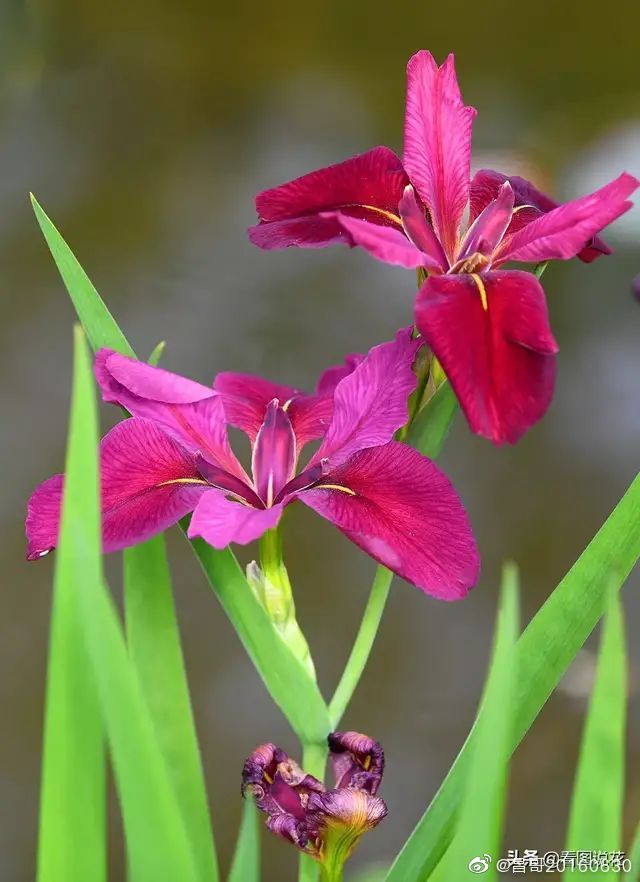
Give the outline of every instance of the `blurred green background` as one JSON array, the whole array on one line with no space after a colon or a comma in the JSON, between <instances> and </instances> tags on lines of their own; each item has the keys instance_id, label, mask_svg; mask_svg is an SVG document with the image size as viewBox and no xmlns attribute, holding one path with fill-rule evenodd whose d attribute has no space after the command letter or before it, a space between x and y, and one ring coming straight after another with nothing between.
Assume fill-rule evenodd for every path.
<instances>
[{"instance_id":1,"label":"blurred green background","mask_svg":"<svg viewBox=\"0 0 640 882\"><path fill-rule=\"evenodd\" d=\"M253 220L252 197L260 189L381 143L401 150L405 63L412 52L425 46L440 58L455 50L464 97L478 108L474 164L526 175L559 197L569 198L597 187L623 169L640 174L640 92L637 57L640 8L634 0L623 0L607 8L590 0L543 0L527 7L501 1L403 4L358 1L313 3L103 2L94 0L2 0L0 7L0 233L2 440L0 647L0 879L23 882L33 879L44 682L52 561L25 564L22 528L25 502L35 484L62 467L70 383L72 311L31 212L27 192L33 190L67 238L140 354L167 339L164 366L206 382L219 370L245 370L310 388L323 367L389 337L411 318L413 276L340 248L317 252L263 253L250 247L244 230ZM353 866L393 857L439 784L471 724L488 656L500 560L512 556L521 566L525 618L536 610L610 511L637 469L640 446L640 307L630 296L630 280L640 269L640 212L635 210L612 228L608 237L617 254L591 265L554 265L544 275L553 325L560 346L558 390L547 418L514 449L498 449L470 435L459 418L442 460L468 505L483 552L484 568L480 586L462 604L444 605L397 581L372 659L344 724L382 740L389 758L383 791L390 817L362 846ZM239 776L243 759L256 744L270 739L295 753L296 747L179 536L170 541L179 609L219 851L228 860L240 811ZM314 651L322 684L329 693L345 661L375 567L346 540L309 511L295 510L286 523L286 546L300 617ZM516 756L505 848L560 849L563 843L568 800L593 660L591 644L576 663ZM636 573L626 590L631 663L627 832L640 814L639 581ZM292 878L293 854L269 840L267 882ZM122 849L114 810L112 879L123 879ZM109 562L117 587L119 560Z\"/></svg>"}]
</instances>

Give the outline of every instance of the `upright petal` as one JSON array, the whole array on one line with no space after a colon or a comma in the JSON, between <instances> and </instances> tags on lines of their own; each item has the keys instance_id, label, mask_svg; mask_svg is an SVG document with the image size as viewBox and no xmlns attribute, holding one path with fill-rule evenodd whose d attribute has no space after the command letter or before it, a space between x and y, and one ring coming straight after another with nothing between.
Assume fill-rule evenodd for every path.
<instances>
[{"instance_id":1,"label":"upright petal","mask_svg":"<svg viewBox=\"0 0 640 882\"><path fill-rule=\"evenodd\" d=\"M227 435L227 421L222 399L213 389L159 368L154 367L103 348L96 354L95 373L105 401L119 404L136 417L152 419L162 425L171 436L193 453L199 452L211 463L233 474L241 480L248 481L247 475L230 448Z\"/></svg>"},{"instance_id":2,"label":"upright petal","mask_svg":"<svg viewBox=\"0 0 640 882\"><path fill-rule=\"evenodd\" d=\"M429 278L423 285L416 300L415 317L417 326L440 362L452 385L473 431L500 444L506 442L515 443L527 429L541 418L547 410L553 394L557 346L550 330L544 293L538 280L530 273L513 271L487 273L480 275L449 275Z\"/></svg>"},{"instance_id":3,"label":"upright petal","mask_svg":"<svg viewBox=\"0 0 640 882\"><path fill-rule=\"evenodd\" d=\"M535 187L531 182L517 175L508 176L492 170L480 169L472 179L470 193L470 220L473 222L489 203L498 196L501 187L508 180L514 192L515 200L515 210L506 234L511 235L541 215L558 207L559 203ZM584 262L590 263L598 257L613 253L602 237L593 236L586 246L576 255Z\"/></svg>"},{"instance_id":4,"label":"upright petal","mask_svg":"<svg viewBox=\"0 0 640 882\"><path fill-rule=\"evenodd\" d=\"M496 253L494 263L509 260L531 262L555 259L568 259L577 255L591 242L593 236L629 209L632 204L627 198L638 188L640 182L631 175L623 173L618 178L591 194L561 205L527 224L512 235L506 237Z\"/></svg>"},{"instance_id":5,"label":"upright petal","mask_svg":"<svg viewBox=\"0 0 640 882\"><path fill-rule=\"evenodd\" d=\"M245 545L259 538L268 530L276 526L281 516L284 507L281 503L265 509L254 508L229 499L224 492L212 488L202 496L194 512L188 531L189 537L201 537L215 548L222 549L233 543Z\"/></svg>"},{"instance_id":6,"label":"upright petal","mask_svg":"<svg viewBox=\"0 0 640 882\"><path fill-rule=\"evenodd\" d=\"M459 258L463 259L475 253L479 253L487 256L491 255L502 239L511 222L514 206L514 192L509 181L505 181L494 200L490 201L470 227L461 248Z\"/></svg>"},{"instance_id":7,"label":"upright petal","mask_svg":"<svg viewBox=\"0 0 640 882\"><path fill-rule=\"evenodd\" d=\"M280 405L285 407L295 433L298 450L307 442L322 437L326 431L329 424L332 411L332 397L327 390L322 390L322 394L308 395L296 388L273 383L258 376L226 372L217 375L214 382L214 388L223 398L226 417L229 423L245 432L253 443L264 420L268 404L276 398Z\"/></svg>"},{"instance_id":8,"label":"upright petal","mask_svg":"<svg viewBox=\"0 0 640 882\"><path fill-rule=\"evenodd\" d=\"M412 243L431 258L431 268L436 268L443 272L449 268L449 264L441 244L437 238L433 229L426 218L424 208L418 203L413 186L408 185L405 189L399 206L399 210L405 233Z\"/></svg>"},{"instance_id":9,"label":"upright petal","mask_svg":"<svg viewBox=\"0 0 640 882\"><path fill-rule=\"evenodd\" d=\"M105 552L115 551L141 542L166 529L192 510L206 486L195 466L194 458L153 422L143 419L130 419L116 425L103 439L100 446L100 462L103 547ZM29 503L26 526L29 560L39 557L57 546L63 479L59 474L36 489Z\"/></svg>"},{"instance_id":10,"label":"upright petal","mask_svg":"<svg viewBox=\"0 0 640 882\"><path fill-rule=\"evenodd\" d=\"M373 795L377 793L383 776L385 761L383 748L380 743L363 734L356 732L332 732L328 737L330 756L337 788L349 787L365 791Z\"/></svg>"},{"instance_id":11,"label":"upright petal","mask_svg":"<svg viewBox=\"0 0 640 882\"><path fill-rule=\"evenodd\" d=\"M344 461L356 451L388 442L399 428L406 422L408 415L407 399L416 387L417 379L413 371L413 364L421 341L412 339L411 328L400 330L394 340L372 348L360 365L337 385L334 395L333 417L323 443L311 462L319 462L324 458L329 458L332 467Z\"/></svg>"},{"instance_id":12,"label":"upright petal","mask_svg":"<svg viewBox=\"0 0 640 882\"><path fill-rule=\"evenodd\" d=\"M296 452L296 439L289 417L276 398L268 405L264 419L253 446L252 457L252 470L255 486L258 494L266 506L271 506L275 498L283 487L289 482L294 475L297 457Z\"/></svg>"},{"instance_id":13,"label":"upright petal","mask_svg":"<svg viewBox=\"0 0 640 882\"><path fill-rule=\"evenodd\" d=\"M333 366L325 370L319 378L316 389L318 394L332 394L340 381L353 372L358 365L364 360L365 355L360 353L353 353L346 356L342 364Z\"/></svg>"},{"instance_id":14,"label":"upright petal","mask_svg":"<svg viewBox=\"0 0 640 882\"><path fill-rule=\"evenodd\" d=\"M427 593L444 600L456 600L464 596L477 580L479 569L478 551L464 507L448 479L430 460L408 446L392 441L385 445L360 451L328 474L316 487L299 493L299 499L339 527L344 534L379 562Z\"/></svg>"},{"instance_id":15,"label":"upright petal","mask_svg":"<svg viewBox=\"0 0 640 882\"><path fill-rule=\"evenodd\" d=\"M456 76L452 54L439 69L430 52L422 50L409 60L407 71L407 96L405 121L404 166L420 197L429 210L435 231L451 264L457 251L458 231L469 193L472 125L476 110L463 104Z\"/></svg>"},{"instance_id":16,"label":"upright petal","mask_svg":"<svg viewBox=\"0 0 640 882\"><path fill-rule=\"evenodd\" d=\"M322 217L322 213L339 210L381 224L400 224L397 208L404 187L408 180L398 156L386 147L378 147L340 163L307 174L295 180L259 194L255 200L260 224L249 229L249 236L253 244L265 249L277 249L291 246L306 247L323 247L336 242L344 242L344 235L336 217L331 215Z\"/></svg>"}]
</instances>

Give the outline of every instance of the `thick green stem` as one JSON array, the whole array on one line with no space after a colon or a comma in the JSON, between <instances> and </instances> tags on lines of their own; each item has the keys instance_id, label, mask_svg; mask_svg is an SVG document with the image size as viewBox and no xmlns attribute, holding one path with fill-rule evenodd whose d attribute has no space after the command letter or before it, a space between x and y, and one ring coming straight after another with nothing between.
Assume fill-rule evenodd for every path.
<instances>
[{"instance_id":1,"label":"thick green stem","mask_svg":"<svg viewBox=\"0 0 640 882\"><path fill-rule=\"evenodd\" d=\"M331 868L323 865L321 868L321 882L343 882L343 874L342 867Z\"/></svg>"},{"instance_id":2,"label":"thick green stem","mask_svg":"<svg viewBox=\"0 0 640 882\"><path fill-rule=\"evenodd\" d=\"M329 712L332 728L336 728L347 707L365 669L382 617L388 596L393 575L391 571L382 566L378 566L357 636L341 678L329 706Z\"/></svg>"},{"instance_id":3,"label":"thick green stem","mask_svg":"<svg viewBox=\"0 0 640 882\"><path fill-rule=\"evenodd\" d=\"M260 549L261 573L255 574L251 582L269 616L286 642L299 659L303 662L314 679L316 678L315 670L309 647L305 637L297 622L292 588L282 556L282 544L280 532L277 528L265 533L260 541Z\"/></svg>"},{"instance_id":4,"label":"thick green stem","mask_svg":"<svg viewBox=\"0 0 640 882\"><path fill-rule=\"evenodd\" d=\"M306 773L315 776L319 781L324 781L325 771L328 749L327 744L303 744L302 767ZM318 882L320 867L317 861L306 855L301 855L299 866L299 882ZM342 882L340 877L323 877L321 882L325 882L325 878L331 882Z\"/></svg>"}]
</instances>

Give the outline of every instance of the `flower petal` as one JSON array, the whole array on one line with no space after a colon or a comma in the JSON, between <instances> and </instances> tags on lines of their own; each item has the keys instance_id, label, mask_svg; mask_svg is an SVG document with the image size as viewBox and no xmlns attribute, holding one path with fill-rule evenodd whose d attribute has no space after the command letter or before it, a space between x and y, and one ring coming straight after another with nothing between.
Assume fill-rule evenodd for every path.
<instances>
[{"instance_id":1,"label":"flower petal","mask_svg":"<svg viewBox=\"0 0 640 882\"><path fill-rule=\"evenodd\" d=\"M474 253L478 253L489 256L500 242L511 222L514 205L514 192L509 181L505 181L499 190L496 198L489 202L470 227L462 244L459 257L463 259Z\"/></svg>"},{"instance_id":2,"label":"flower petal","mask_svg":"<svg viewBox=\"0 0 640 882\"><path fill-rule=\"evenodd\" d=\"M436 272L441 271L440 264L429 255L416 247L403 231L392 227L382 226L337 212L336 216L345 234L345 243L353 247L361 247L372 256L381 262L406 268L415 268L424 266Z\"/></svg>"},{"instance_id":3,"label":"flower petal","mask_svg":"<svg viewBox=\"0 0 640 882\"><path fill-rule=\"evenodd\" d=\"M201 537L215 548L222 549L233 543L245 545L259 538L266 531L275 527L280 519L284 506L280 503L266 509L257 509L229 499L224 492L212 488L202 496L194 512L188 531L189 538Z\"/></svg>"},{"instance_id":4,"label":"flower petal","mask_svg":"<svg viewBox=\"0 0 640 882\"><path fill-rule=\"evenodd\" d=\"M507 231L508 236L514 233L524 226L539 217L541 213L546 213L558 207L559 203L535 187L531 182L517 175L508 176L492 170L480 169L472 179L470 193L470 219L472 223L488 204L497 197L501 187L508 180L514 192L516 210ZM601 237L593 236L589 242L576 256L584 262L590 263L598 257L612 253L611 249Z\"/></svg>"},{"instance_id":5,"label":"flower petal","mask_svg":"<svg viewBox=\"0 0 640 882\"><path fill-rule=\"evenodd\" d=\"M501 262L509 260L530 262L554 259L568 259L579 254L596 234L630 208L632 204L628 198L640 184L638 180L631 175L623 173L618 178L591 194L561 205L527 224L518 231L504 239L495 256Z\"/></svg>"},{"instance_id":6,"label":"flower petal","mask_svg":"<svg viewBox=\"0 0 640 882\"><path fill-rule=\"evenodd\" d=\"M439 360L453 387L473 431L491 439L497 444L515 441L546 412L553 394L557 346L550 330L544 293L538 280L530 273L511 271L486 273L481 275L449 275L429 278L423 285L416 300L415 315L417 327Z\"/></svg>"},{"instance_id":7,"label":"flower petal","mask_svg":"<svg viewBox=\"0 0 640 882\"><path fill-rule=\"evenodd\" d=\"M408 446L393 441L383 446L360 451L325 477L319 486L299 493L299 499L336 525L349 538L378 561L427 593L445 600L455 600L464 596L477 580L479 569L478 551L464 507L448 479L430 460Z\"/></svg>"},{"instance_id":8,"label":"flower petal","mask_svg":"<svg viewBox=\"0 0 640 882\"><path fill-rule=\"evenodd\" d=\"M254 443L270 403L276 398L281 406L287 406L287 412L295 433L298 450L307 442L322 437L325 433L329 424L333 407L331 395L324 389L320 395L308 395L296 388L274 383L256 376L229 372L224 372L217 375L214 382L214 388L223 398L225 414L229 423L245 432Z\"/></svg>"},{"instance_id":9,"label":"flower petal","mask_svg":"<svg viewBox=\"0 0 640 882\"><path fill-rule=\"evenodd\" d=\"M405 233L412 243L423 252L432 258L432 268L439 268L443 273L450 267L442 247L425 215L424 208L418 204L413 186L408 185L405 189L399 205L399 210Z\"/></svg>"},{"instance_id":10,"label":"flower petal","mask_svg":"<svg viewBox=\"0 0 640 882\"><path fill-rule=\"evenodd\" d=\"M295 180L259 194L255 200L260 224L249 229L249 237L254 244L267 250L292 246L305 247L321 247L344 240L342 229L334 216L321 217L321 212L340 210L382 224L400 224L397 208L404 186L409 182L400 161L394 152L385 147L378 147L340 163L307 174Z\"/></svg>"},{"instance_id":11,"label":"flower petal","mask_svg":"<svg viewBox=\"0 0 640 882\"><path fill-rule=\"evenodd\" d=\"M334 395L333 418L323 442L310 463L316 463L327 457L332 467L344 461L356 451L388 442L397 430L408 420L408 398L415 388L417 379L413 371L413 364L421 341L412 339L411 328L399 330L394 340L372 348L360 365L337 385Z\"/></svg>"},{"instance_id":12,"label":"flower petal","mask_svg":"<svg viewBox=\"0 0 640 882\"><path fill-rule=\"evenodd\" d=\"M252 471L255 487L258 495L267 506L271 506L275 498L283 487L289 482L294 475L297 457L296 452L296 438L288 415L280 405L276 398L267 407L264 420L256 437L252 452Z\"/></svg>"},{"instance_id":13,"label":"flower petal","mask_svg":"<svg viewBox=\"0 0 640 882\"><path fill-rule=\"evenodd\" d=\"M337 788L349 787L365 791L373 795L377 793L382 779L385 763L384 752L380 743L358 732L332 732L328 737L330 756Z\"/></svg>"},{"instance_id":14,"label":"flower petal","mask_svg":"<svg viewBox=\"0 0 640 882\"><path fill-rule=\"evenodd\" d=\"M469 188L472 125L476 110L463 104L456 76L452 54L439 69L431 53L423 50L412 56L407 67L407 95L403 162L412 184L429 210L434 229L451 263L456 252L459 225L468 200Z\"/></svg>"},{"instance_id":15,"label":"flower petal","mask_svg":"<svg viewBox=\"0 0 640 882\"><path fill-rule=\"evenodd\" d=\"M195 466L194 458L153 422L137 418L123 421L114 427L103 439L100 446L100 463L103 548L105 552L115 551L141 542L168 528L193 509L206 486ZM37 489L29 501L26 526L29 560L39 557L57 545L64 476L58 475L46 482Z\"/></svg>"},{"instance_id":16,"label":"flower petal","mask_svg":"<svg viewBox=\"0 0 640 882\"><path fill-rule=\"evenodd\" d=\"M320 377L317 384L316 390L318 394L332 394L340 381L353 372L358 365L364 360L365 355L360 353L353 353L346 356L342 364L330 367L323 372Z\"/></svg>"}]
</instances>

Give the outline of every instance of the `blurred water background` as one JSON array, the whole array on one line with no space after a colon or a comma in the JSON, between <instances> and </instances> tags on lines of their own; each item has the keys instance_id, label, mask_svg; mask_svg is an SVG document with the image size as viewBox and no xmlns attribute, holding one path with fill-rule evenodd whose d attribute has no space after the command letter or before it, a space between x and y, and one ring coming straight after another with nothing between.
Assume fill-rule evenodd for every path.
<instances>
[{"instance_id":1,"label":"blurred water background","mask_svg":"<svg viewBox=\"0 0 640 882\"><path fill-rule=\"evenodd\" d=\"M35 484L62 467L70 383L72 310L31 212L27 194L32 189L61 229L140 354L167 339L163 366L208 382L218 370L245 370L311 389L320 370L354 350L365 350L410 321L414 278L347 249L266 254L250 247L244 229L253 221L252 196L260 189L381 143L401 150L405 61L416 48L428 47L440 58L455 50L464 97L477 108L474 164L526 175L559 197L570 198L598 186L624 169L640 174L640 94L637 60L640 9L633 0L621 0L607 11L594 2L542 0L520 8L502 0L394 5L368 0L311 4L158 0L134 3L87 0L2 0L0 11L0 231L2 442L0 645L0 879L14 882L33 880L45 667L52 561L25 564L22 529L25 501ZM610 229L616 255L591 265L552 265L543 279L560 348L558 389L548 417L515 448L497 449L470 434L459 418L442 461L468 504L485 560L481 583L467 600L455 605L438 604L398 580L365 678L343 723L382 740L389 758L383 791L390 817L364 844L353 865L390 861L437 788L472 722L490 645L500 562L510 556L521 565L524 621L539 607L614 505L637 470L640 445L640 307L630 296L630 280L640 269L638 209ZM179 535L170 542L179 611L219 850L228 861L240 812L239 775L244 757L258 743L270 739L295 752L295 742L266 693ZM374 565L330 526L302 507L288 516L285 544L299 610L326 692L335 685L365 602ZM595 645L590 643L534 727L514 762L506 847L560 849ZM625 590L631 658L627 835L640 814L639 581L636 573ZM267 882L292 879L294 856L269 838ZM115 820L111 879L123 879L122 849ZM119 560L109 562L117 587Z\"/></svg>"}]
</instances>

